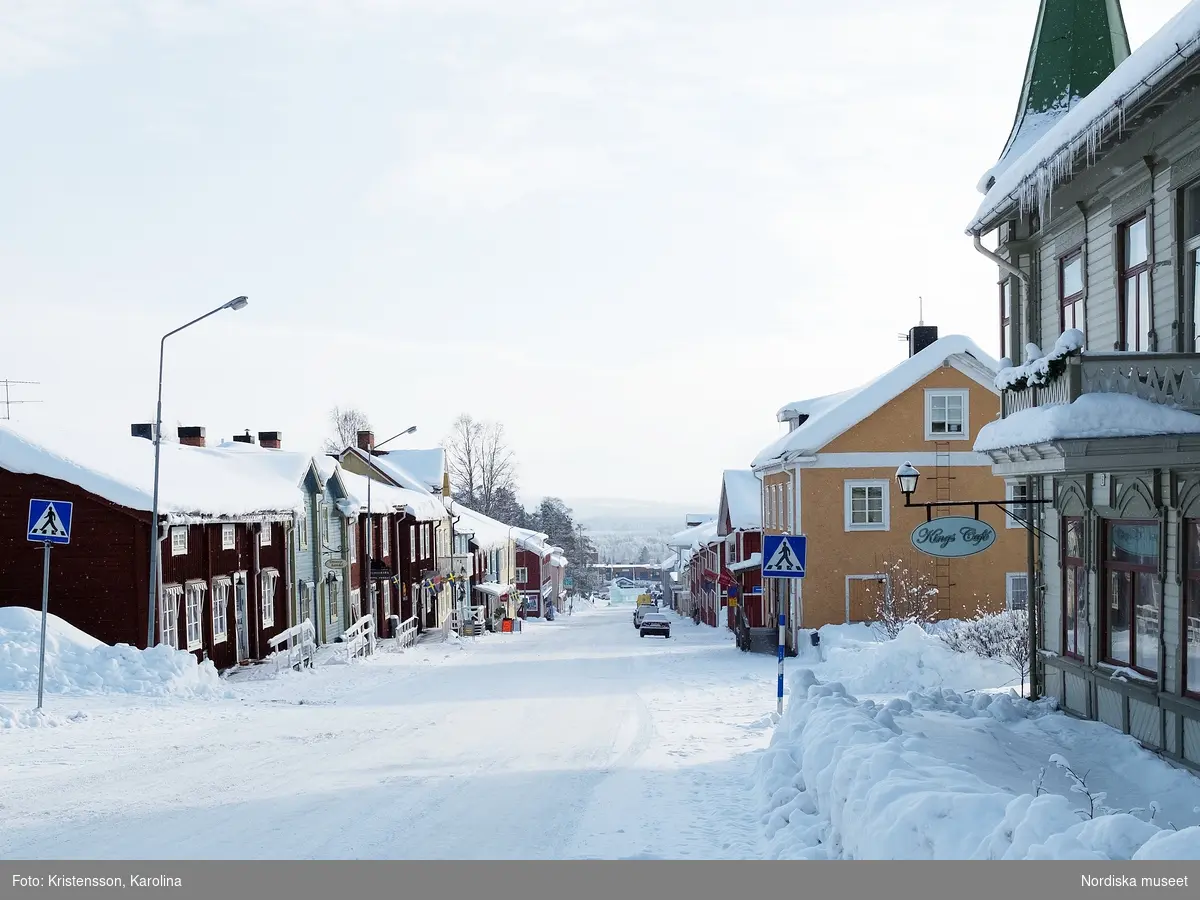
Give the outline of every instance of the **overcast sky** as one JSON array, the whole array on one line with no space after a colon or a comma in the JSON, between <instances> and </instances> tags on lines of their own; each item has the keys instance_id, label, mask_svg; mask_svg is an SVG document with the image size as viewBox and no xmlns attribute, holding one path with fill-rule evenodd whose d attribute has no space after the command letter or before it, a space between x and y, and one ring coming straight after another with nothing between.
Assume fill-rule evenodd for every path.
<instances>
[{"instance_id":1,"label":"overcast sky","mask_svg":"<svg viewBox=\"0 0 1200 900\"><path fill-rule=\"evenodd\" d=\"M159 336L240 293L252 301L168 340L164 423L206 425L211 440L248 430L283 430L285 448L317 449L333 404L362 407L386 435L418 424L413 446L436 445L459 412L503 423L517 455L524 494L671 500L715 508L722 468L743 467L783 429L773 416L784 402L852 387L901 360L923 295L926 321L997 351L995 270L963 233L980 200L974 185L998 155L1011 126L1038 2L727 0L3 0L0 12L0 378L41 381L12 395L43 403L12 408L18 428L127 431L130 422L153 420ZM1135 48L1183 5L1183 0L1130 0L1124 13Z\"/></svg>"}]
</instances>

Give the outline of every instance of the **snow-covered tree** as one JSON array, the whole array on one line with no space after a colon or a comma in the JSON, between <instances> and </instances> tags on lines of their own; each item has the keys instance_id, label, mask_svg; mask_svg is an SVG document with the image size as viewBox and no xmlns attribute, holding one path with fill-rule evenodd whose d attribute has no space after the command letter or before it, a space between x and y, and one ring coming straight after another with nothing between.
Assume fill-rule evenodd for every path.
<instances>
[{"instance_id":1,"label":"snow-covered tree","mask_svg":"<svg viewBox=\"0 0 1200 900\"><path fill-rule=\"evenodd\" d=\"M953 650L1003 662L1011 667L1020 677L1023 696L1031 661L1027 614L1026 610L1010 610L993 614L980 610L974 619L964 621L942 634L942 640Z\"/></svg>"},{"instance_id":2,"label":"snow-covered tree","mask_svg":"<svg viewBox=\"0 0 1200 900\"><path fill-rule=\"evenodd\" d=\"M887 639L895 638L908 624L916 624L925 629L937 617L936 600L938 590L926 573L900 559L885 562L881 570L887 577L875 598L875 628Z\"/></svg>"}]
</instances>

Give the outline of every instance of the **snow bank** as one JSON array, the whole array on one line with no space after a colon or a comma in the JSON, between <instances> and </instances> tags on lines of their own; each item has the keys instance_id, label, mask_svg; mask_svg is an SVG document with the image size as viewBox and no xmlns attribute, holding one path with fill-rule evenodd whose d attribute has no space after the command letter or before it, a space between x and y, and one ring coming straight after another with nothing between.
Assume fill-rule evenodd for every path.
<instances>
[{"instance_id":1,"label":"snow bank","mask_svg":"<svg viewBox=\"0 0 1200 900\"><path fill-rule=\"evenodd\" d=\"M755 778L766 807L762 819L774 858L927 859L1108 859L1163 858L1195 853L1197 829L1163 833L1157 826L1128 813L1082 819L1074 802L1059 794L1016 795L987 783L969 769L941 757L934 742L902 729L897 722L924 709L1013 723L1053 713L1051 701L1028 702L1013 695L979 694L969 697L950 691L916 693L881 704L855 699L841 683L821 683L809 669L797 671L791 679L791 699L769 747L757 763Z\"/></svg>"},{"instance_id":2,"label":"snow bank","mask_svg":"<svg viewBox=\"0 0 1200 900\"><path fill-rule=\"evenodd\" d=\"M981 428L974 445L975 452L983 452L1056 440L1105 438L1168 434L1200 434L1200 416L1151 402L1132 395L1096 393L1082 395L1071 404L1059 404L1023 410L1001 420L991 422Z\"/></svg>"},{"instance_id":3,"label":"snow bank","mask_svg":"<svg viewBox=\"0 0 1200 900\"><path fill-rule=\"evenodd\" d=\"M210 661L199 665L192 654L162 645L146 650L139 650L126 644L106 645L54 615L49 615L47 627L45 691L52 693L86 693L117 692L167 696L225 696L218 674ZM41 612L21 607L0 607L0 691L37 691Z\"/></svg>"},{"instance_id":4,"label":"snow bank","mask_svg":"<svg viewBox=\"0 0 1200 900\"><path fill-rule=\"evenodd\" d=\"M941 639L915 625L909 625L892 640L880 640L871 628L865 625L838 625L820 629L825 662L821 669L823 675L836 680L849 690L861 694L903 693L913 689L930 689L951 686L958 690L978 690L1014 682L1014 671L1007 665L950 650Z\"/></svg>"}]
</instances>

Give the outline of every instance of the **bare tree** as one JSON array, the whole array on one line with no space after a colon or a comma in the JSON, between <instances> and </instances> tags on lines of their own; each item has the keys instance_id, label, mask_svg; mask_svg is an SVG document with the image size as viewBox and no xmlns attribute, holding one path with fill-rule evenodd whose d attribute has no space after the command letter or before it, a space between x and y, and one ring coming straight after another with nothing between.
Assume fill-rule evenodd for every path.
<instances>
[{"instance_id":1,"label":"bare tree","mask_svg":"<svg viewBox=\"0 0 1200 900\"><path fill-rule=\"evenodd\" d=\"M886 638L895 638L908 624L916 624L924 629L937 618L936 597L938 590L927 574L909 565L902 560L886 562L881 571L887 575L886 583L876 598L875 627Z\"/></svg>"},{"instance_id":2,"label":"bare tree","mask_svg":"<svg viewBox=\"0 0 1200 900\"><path fill-rule=\"evenodd\" d=\"M994 614L978 610L975 618L957 624L941 636L948 647L956 652L971 653L984 658L995 659L1008 665L1019 675L1021 683L1021 695L1024 696L1030 664L1030 653L1027 612L1023 610L1009 610Z\"/></svg>"},{"instance_id":3,"label":"bare tree","mask_svg":"<svg viewBox=\"0 0 1200 900\"><path fill-rule=\"evenodd\" d=\"M515 458L505 441L503 424L478 421L464 413L453 422L451 432L443 442L446 452L452 492L455 499L484 514L491 516L506 504L506 498L516 493Z\"/></svg>"},{"instance_id":4,"label":"bare tree","mask_svg":"<svg viewBox=\"0 0 1200 900\"><path fill-rule=\"evenodd\" d=\"M355 408L348 408L334 407L329 414L334 436L325 440L324 448L327 453L339 453L348 447L356 446L358 431L372 429L365 413Z\"/></svg>"}]
</instances>

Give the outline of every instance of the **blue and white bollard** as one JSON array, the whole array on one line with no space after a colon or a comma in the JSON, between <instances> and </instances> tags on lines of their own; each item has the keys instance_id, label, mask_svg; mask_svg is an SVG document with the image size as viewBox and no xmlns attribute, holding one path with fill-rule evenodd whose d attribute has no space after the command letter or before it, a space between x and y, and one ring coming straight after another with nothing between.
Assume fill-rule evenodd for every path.
<instances>
[{"instance_id":1,"label":"blue and white bollard","mask_svg":"<svg viewBox=\"0 0 1200 900\"><path fill-rule=\"evenodd\" d=\"M781 717L783 712L784 678L785 634L786 615L782 611L779 615L778 645L777 649L778 661L777 700L777 712Z\"/></svg>"}]
</instances>

